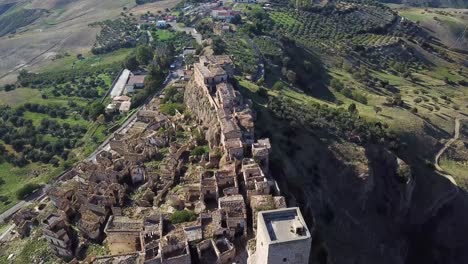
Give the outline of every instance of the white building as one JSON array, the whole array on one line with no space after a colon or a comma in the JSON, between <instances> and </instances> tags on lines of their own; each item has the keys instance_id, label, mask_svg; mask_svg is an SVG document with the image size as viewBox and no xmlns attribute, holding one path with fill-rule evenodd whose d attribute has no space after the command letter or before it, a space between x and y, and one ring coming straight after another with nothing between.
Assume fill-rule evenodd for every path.
<instances>
[{"instance_id":1,"label":"white building","mask_svg":"<svg viewBox=\"0 0 468 264\"><path fill-rule=\"evenodd\" d=\"M158 20L156 23L156 27L161 28L165 28L166 26L166 21L164 20Z\"/></svg>"},{"instance_id":2,"label":"white building","mask_svg":"<svg viewBox=\"0 0 468 264\"><path fill-rule=\"evenodd\" d=\"M249 260L250 263L261 264L307 264L309 261L309 257L312 240L311 235L298 207L266 211L262 211L258 213L256 240L256 250Z\"/></svg>"}]
</instances>

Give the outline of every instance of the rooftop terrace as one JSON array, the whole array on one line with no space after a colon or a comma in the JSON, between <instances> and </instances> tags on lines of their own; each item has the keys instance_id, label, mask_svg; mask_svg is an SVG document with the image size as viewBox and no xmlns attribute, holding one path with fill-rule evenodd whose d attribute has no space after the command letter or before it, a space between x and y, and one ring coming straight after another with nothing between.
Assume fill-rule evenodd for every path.
<instances>
[{"instance_id":1,"label":"rooftop terrace","mask_svg":"<svg viewBox=\"0 0 468 264\"><path fill-rule=\"evenodd\" d=\"M309 232L306 224L299 210L296 206L295 208L289 208L266 211L259 212L258 223L258 228L266 228L269 235L270 240L273 242L284 242L294 240L302 239L306 239L310 237L310 233Z\"/></svg>"}]
</instances>

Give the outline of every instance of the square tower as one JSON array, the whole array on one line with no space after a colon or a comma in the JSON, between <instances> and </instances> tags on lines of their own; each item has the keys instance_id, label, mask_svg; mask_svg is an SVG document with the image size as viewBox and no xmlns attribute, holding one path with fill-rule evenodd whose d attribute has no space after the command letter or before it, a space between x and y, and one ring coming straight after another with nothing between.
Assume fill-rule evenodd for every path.
<instances>
[{"instance_id":1,"label":"square tower","mask_svg":"<svg viewBox=\"0 0 468 264\"><path fill-rule=\"evenodd\" d=\"M258 212L258 218L256 240L256 251L253 257L256 264L307 264L309 260L309 256L312 240L311 235L298 207L288 208L265 211Z\"/></svg>"}]
</instances>

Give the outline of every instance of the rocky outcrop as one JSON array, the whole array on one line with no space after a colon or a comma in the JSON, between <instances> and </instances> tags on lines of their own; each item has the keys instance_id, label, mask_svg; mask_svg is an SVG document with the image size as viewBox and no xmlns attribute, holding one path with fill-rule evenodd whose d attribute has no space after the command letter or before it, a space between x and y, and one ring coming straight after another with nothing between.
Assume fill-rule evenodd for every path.
<instances>
[{"instance_id":1,"label":"rocky outcrop","mask_svg":"<svg viewBox=\"0 0 468 264\"><path fill-rule=\"evenodd\" d=\"M207 130L205 134L206 135L206 139L209 143L210 147L219 145L220 129L216 114L215 106L209 101L203 88L198 86L193 79L187 84L185 91L184 98L185 104L188 110L194 114L194 115Z\"/></svg>"},{"instance_id":2,"label":"rocky outcrop","mask_svg":"<svg viewBox=\"0 0 468 264\"><path fill-rule=\"evenodd\" d=\"M403 222L407 215L411 207L411 205L415 183L410 167L402 160L389 151L378 147L371 147L367 149L367 154L369 161L370 177L373 178L378 177L379 179L372 180L375 184L372 190L369 194L376 201L385 201L379 204L379 210L387 216L392 217L399 222Z\"/></svg>"}]
</instances>

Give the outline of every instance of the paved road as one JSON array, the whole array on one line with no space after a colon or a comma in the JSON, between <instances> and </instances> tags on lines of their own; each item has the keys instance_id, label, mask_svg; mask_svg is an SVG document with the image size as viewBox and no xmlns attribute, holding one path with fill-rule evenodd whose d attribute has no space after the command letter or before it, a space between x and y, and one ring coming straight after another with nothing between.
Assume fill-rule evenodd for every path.
<instances>
[{"instance_id":1,"label":"paved road","mask_svg":"<svg viewBox=\"0 0 468 264\"><path fill-rule=\"evenodd\" d=\"M0 242L4 240L2 239L9 240L7 237L10 233L16 226L15 224L11 224L8 229L5 230L3 234L0 235Z\"/></svg>"},{"instance_id":2,"label":"paved road","mask_svg":"<svg viewBox=\"0 0 468 264\"><path fill-rule=\"evenodd\" d=\"M460 133L460 122L462 120L458 117L456 117L455 120L454 136L444 144L444 145L438 152L435 157L434 161L434 165L439 174L449 179L453 184L457 185L457 184L453 177L445 172L441 167L440 164L440 158L444 153L455 141L459 139Z\"/></svg>"}]
</instances>

